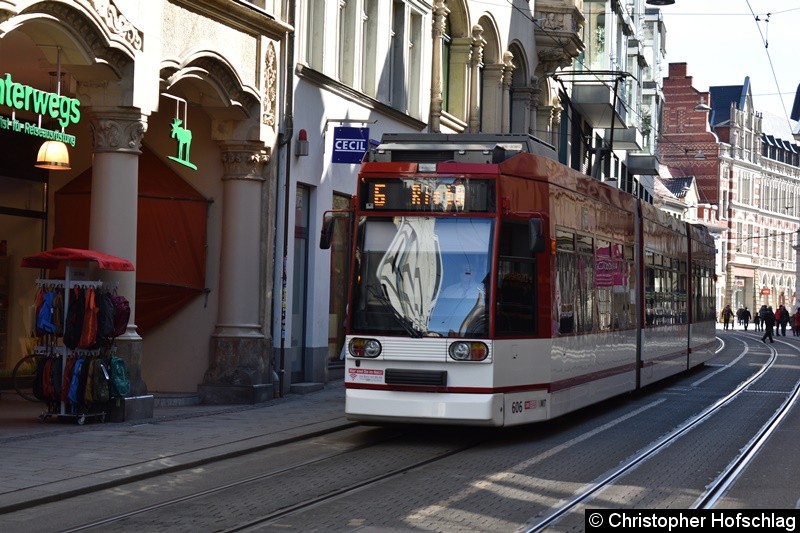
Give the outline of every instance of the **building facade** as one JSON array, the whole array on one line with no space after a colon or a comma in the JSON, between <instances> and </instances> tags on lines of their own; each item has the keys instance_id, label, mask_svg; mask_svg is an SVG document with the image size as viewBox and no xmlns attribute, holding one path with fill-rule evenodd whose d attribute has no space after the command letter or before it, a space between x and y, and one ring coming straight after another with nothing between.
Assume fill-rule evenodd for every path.
<instances>
[{"instance_id":1,"label":"building facade","mask_svg":"<svg viewBox=\"0 0 800 533\"><path fill-rule=\"evenodd\" d=\"M9 266L7 341L2 365L8 369L22 354L33 326L29 312L40 272L19 268L19 260L44 248L63 246L94 249L133 261L136 272L93 272L90 265L85 275L107 279L131 302L132 311L127 333L116 340L117 350L126 358L133 383L132 397L144 397L152 391L200 393L207 401L257 401L273 395L270 356L276 180L285 77L285 43L291 28L284 20L283 2L131 0L17 1L0 1L0 54L5 86L0 133L5 147L1 168L0 229ZM42 139L55 136L68 141L69 167L44 171L33 167ZM36 110L31 105L36 98L69 103ZM198 205L201 214L188 215Z\"/></svg>"},{"instance_id":2,"label":"building facade","mask_svg":"<svg viewBox=\"0 0 800 533\"><path fill-rule=\"evenodd\" d=\"M378 141L384 133L411 132L470 133L529 133L557 146L561 141L561 123L564 111L558 83L551 77L556 71L569 66L583 48L583 0L547 0L527 2L447 0L344 1L300 0L295 9L296 57L293 85L293 149L285 166L280 166L279 187L285 194L287 209L279 208L286 226L277 235L275 285L278 289L273 311L273 358L285 390L342 376L343 367L340 355L343 348L346 290L350 278L347 243L343 228L337 228L331 250L319 250L318 239L325 210L346 209L355 191L359 157L350 160L340 152L341 140L361 139L361 148Z\"/></svg>"},{"instance_id":3,"label":"building facade","mask_svg":"<svg viewBox=\"0 0 800 533\"><path fill-rule=\"evenodd\" d=\"M734 308L759 309L762 305L796 307L796 248L798 225L798 145L793 136L793 124L777 117L766 118L754 106L750 80L746 77L742 85L711 87L706 94L695 90L685 62L669 65L669 75L664 81L665 106L663 136L659 149L662 161L674 171L697 178L700 201L715 207L724 226L718 254L720 268L717 286L717 308L730 304Z\"/></svg>"},{"instance_id":4,"label":"building facade","mask_svg":"<svg viewBox=\"0 0 800 533\"><path fill-rule=\"evenodd\" d=\"M167 392L197 394L206 403L258 402L294 390L301 391L341 376L349 258L344 228L337 228L330 251L318 248L324 212L348 209L355 190L360 152L389 132L529 133L553 145L562 162L653 202L659 166L655 155L663 103L661 82L665 31L660 13L642 0L541 0L534 2L447 0L152 0L5 1L0 1L0 55L6 76L28 88L52 91L80 102L81 120L62 129L74 137L69 170L41 172L31 165L42 139L0 128L0 136L16 147L0 168L3 181L23 184L4 188L0 222L11 261L53 246L89 247L134 261L134 273L104 273L135 305L127 335L117 341L137 377L136 394ZM5 367L21 356L31 325L26 317L38 273L13 267L9 306L11 321ZM4 105L3 121L39 122L38 114ZM43 129L59 130L45 118Z\"/></svg>"}]
</instances>

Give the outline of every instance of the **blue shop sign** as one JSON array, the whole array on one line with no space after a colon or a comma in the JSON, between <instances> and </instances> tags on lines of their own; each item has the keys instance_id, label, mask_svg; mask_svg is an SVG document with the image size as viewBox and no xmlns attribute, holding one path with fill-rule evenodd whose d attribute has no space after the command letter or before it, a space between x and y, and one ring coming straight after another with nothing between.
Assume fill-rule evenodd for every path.
<instances>
[{"instance_id":1,"label":"blue shop sign","mask_svg":"<svg viewBox=\"0 0 800 533\"><path fill-rule=\"evenodd\" d=\"M332 163L360 164L366 151L367 151L369 142L369 128L339 127L334 128Z\"/></svg>"}]
</instances>

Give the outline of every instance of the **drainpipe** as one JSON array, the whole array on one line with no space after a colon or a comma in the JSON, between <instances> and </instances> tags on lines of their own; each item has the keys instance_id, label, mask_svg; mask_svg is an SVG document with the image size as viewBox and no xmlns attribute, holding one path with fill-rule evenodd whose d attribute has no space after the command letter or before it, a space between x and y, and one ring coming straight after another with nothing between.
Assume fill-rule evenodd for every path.
<instances>
[{"instance_id":1,"label":"drainpipe","mask_svg":"<svg viewBox=\"0 0 800 533\"><path fill-rule=\"evenodd\" d=\"M286 0L286 22L293 28L286 33L285 46L285 94L283 132L279 137L279 158L282 153L285 159L284 196L282 260L280 343L279 355L278 374L279 387L278 396L283 397L286 378L286 321L288 273L289 204L291 196L291 142L293 134L293 102L294 80L295 13L296 5L295 0Z\"/></svg>"}]
</instances>

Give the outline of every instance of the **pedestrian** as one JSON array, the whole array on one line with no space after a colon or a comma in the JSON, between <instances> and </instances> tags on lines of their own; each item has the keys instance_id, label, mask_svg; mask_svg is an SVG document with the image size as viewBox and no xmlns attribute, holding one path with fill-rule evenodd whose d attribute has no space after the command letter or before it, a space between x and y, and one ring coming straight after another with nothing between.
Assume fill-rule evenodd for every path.
<instances>
[{"instance_id":1,"label":"pedestrian","mask_svg":"<svg viewBox=\"0 0 800 533\"><path fill-rule=\"evenodd\" d=\"M800 307L798 307L796 313L792 317L792 330L794 336L800 336Z\"/></svg>"},{"instance_id":2,"label":"pedestrian","mask_svg":"<svg viewBox=\"0 0 800 533\"><path fill-rule=\"evenodd\" d=\"M754 328L755 331L761 331L761 324L760 315L757 311L753 316L753 320Z\"/></svg>"},{"instance_id":3,"label":"pedestrian","mask_svg":"<svg viewBox=\"0 0 800 533\"><path fill-rule=\"evenodd\" d=\"M762 317L762 321L764 326L765 333L762 337L762 342L766 342L766 339L769 338L770 342L774 344L773 335L773 329L775 325L775 315L772 309L770 305Z\"/></svg>"},{"instance_id":4,"label":"pedestrian","mask_svg":"<svg viewBox=\"0 0 800 533\"><path fill-rule=\"evenodd\" d=\"M730 322L734 314L731 309L730 305L726 305L722 312L723 318L724 330L729 330L729 324L732 330L734 325Z\"/></svg>"},{"instance_id":5,"label":"pedestrian","mask_svg":"<svg viewBox=\"0 0 800 533\"><path fill-rule=\"evenodd\" d=\"M742 309L741 317L741 321L745 331L749 330L748 329L748 325L752 317L751 313L750 312L746 306Z\"/></svg>"},{"instance_id":6,"label":"pedestrian","mask_svg":"<svg viewBox=\"0 0 800 533\"><path fill-rule=\"evenodd\" d=\"M788 311L784 305L780 305L778 311L776 315L776 321L779 326L781 336L786 336L786 327L790 320L790 315Z\"/></svg>"}]
</instances>

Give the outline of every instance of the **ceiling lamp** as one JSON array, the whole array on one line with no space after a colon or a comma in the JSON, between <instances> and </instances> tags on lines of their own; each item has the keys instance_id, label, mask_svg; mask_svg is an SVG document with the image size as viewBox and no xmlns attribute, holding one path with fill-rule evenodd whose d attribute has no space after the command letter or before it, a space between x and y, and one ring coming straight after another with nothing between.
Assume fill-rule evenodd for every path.
<instances>
[{"instance_id":1,"label":"ceiling lamp","mask_svg":"<svg viewBox=\"0 0 800 533\"><path fill-rule=\"evenodd\" d=\"M48 140L43 143L38 152L37 159L35 167L52 170L70 170L69 155L66 145L62 141Z\"/></svg>"},{"instance_id":2,"label":"ceiling lamp","mask_svg":"<svg viewBox=\"0 0 800 533\"><path fill-rule=\"evenodd\" d=\"M674 4L676 0L646 0L646 4L659 6L670 5Z\"/></svg>"},{"instance_id":3,"label":"ceiling lamp","mask_svg":"<svg viewBox=\"0 0 800 533\"><path fill-rule=\"evenodd\" d=\"M35 167L50 170L70 170L69 155L66 145L63 142L54 140L48 140L43 143L38 152ZM61 47L57 48L57 93L60 97L61 79Z\"/></svg>"}]
</instances>

